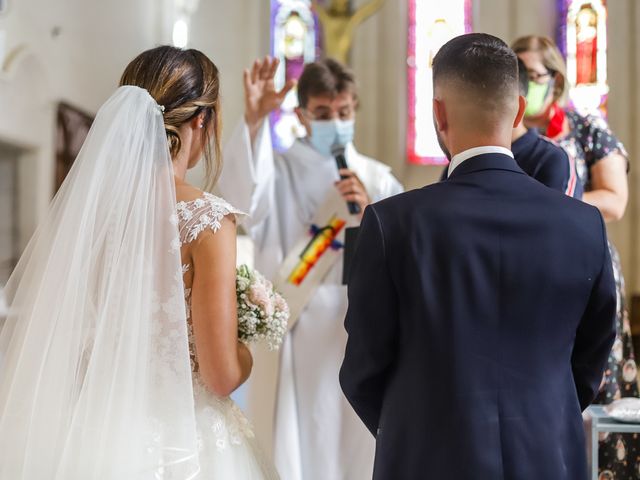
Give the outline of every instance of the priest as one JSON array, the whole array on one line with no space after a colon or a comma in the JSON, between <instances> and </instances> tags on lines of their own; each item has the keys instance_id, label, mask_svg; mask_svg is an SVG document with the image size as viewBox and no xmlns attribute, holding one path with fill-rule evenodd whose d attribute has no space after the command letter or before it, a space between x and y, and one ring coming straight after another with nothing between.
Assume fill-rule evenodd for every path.
<instances>
[{"instance_id":1,"label":"priest","mask_svg":"<svg viewBox=\"0 0 640 480\"><path fill-rule=\"evenodd\" d=\"M221 196L251 216L243 226L255 245L255 267L276 282L288 265L294 265L304 256L299 246L312 245L314 236L327 228L317 224L322 215L338 203L343 206L350 225L357 224L367 204L401 192L402 188L389 167L358 152L353 144L354 124L358 103L354 74L335 60L327 59L306 65L297 85L298 105L296 114L307 135L295 141L286 152L279 154L273 150L267 118L297 86L291 81L281 90L275 89L274 80L279 61L268 57L257 61L244 72L245 114L226 146L224 153L225 164L219 183ZM279 354L256 352L252 380L249 386L249 412L254 421L257 434L263 445L272 445L276 465L283 480L371 479L375 441L351 410L340 389L338 375L346 343L343 323L347 307L346 288L343 284L343 236L335 235L319 263L305 266L316 277L302 286L299 293L289 293L288 301L292 307L292 324Z\"/></svg>"}]
</instances>

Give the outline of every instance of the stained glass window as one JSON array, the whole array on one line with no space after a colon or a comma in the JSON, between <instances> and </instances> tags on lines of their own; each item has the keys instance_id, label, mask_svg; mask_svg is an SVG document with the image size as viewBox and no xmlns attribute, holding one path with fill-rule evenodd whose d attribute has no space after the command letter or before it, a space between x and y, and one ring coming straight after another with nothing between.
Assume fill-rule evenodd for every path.
<instances>
[{"instance_id":1,"label":"stained glass window","mask_svg":"<svg viewBox=\"0 0 640 480\"><path fill-rule=\"evenodd\" d=\"M271 52L273 56L280 59L280 65L276 74L275 82L277 90L282 88L289 79L298 79L306 63L314 61L320 56L320 47L321 43L319 22L312 9L311 0L271 0L271 29L272 35ZM281 108L271 114L271 129L274 148L280 151L288 149L296 138L304 135L305 133L295 114L294 110L297 105L297 92L295 88L286 96Z\"/></svg>"},{"instance_id":2,"label":"stained glass window","mask_svg":"<svg viewBox=\"0 0 640 480\"><path fill-rule=\"evenodd\" d=\"M560 26L558 43L567 61L567 75L570 86L569 98L572 105L580 112L584 114L606 114L606 104L609 88L607 82L607 17L606 0L560 0Z\"/></svg>"},{"instance_id":3,"label":"stained glass window","mask_svg":"<svg viewBox=\"0 0 640 480\"><path fill-rule=\"evenodd\" d=\"M419 164L445 164L447 160L439 146L433 122L432 109L433 88L432 79L432 61L439 48L451 38L471 31L472 11L472 0L451 0L436 2L425 0L409 0L408 58L408 137L407 141L409 162Z\"/></svg>"}]
</instances>

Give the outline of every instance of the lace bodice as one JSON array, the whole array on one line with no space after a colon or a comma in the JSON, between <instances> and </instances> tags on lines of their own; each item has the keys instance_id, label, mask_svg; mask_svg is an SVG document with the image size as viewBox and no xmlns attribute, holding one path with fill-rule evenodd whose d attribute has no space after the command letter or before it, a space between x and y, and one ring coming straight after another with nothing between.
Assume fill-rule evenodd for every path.
<instances>
[{"instance_id":1,"label":"lace bodice","mask_svg":"<svg viewBox=\"0 0 640 480\"><path fill-rule=\"evenodd\" d=\"M205 192L201 197L191 201L181 201L177 203L177 209L181 247L195 240L199 234L208 228L212 229L214 233L220 229L222 220L226 215L244 216L244 214L233 207L226 201L209 193Z\"/></svg>"},{"instance_id":2,"label":"lace bodice","mask_svg":"<svg viewBox=\"0 0 640 480\"><path fill-rule=\"evenodd\" d=\"M262 474L270 470L264 467L254 444L255 437L250 424L238 406L229 397L219 397L211 393L200 380L191 312L191 297L194 268L191 258L190 244L198 239L201 234L209 228L214 234L221 228L223 217L230 215L241 217L245 215L224 200L208 193L203 193L202 197L189 201L181 201L177 203L177 221L182 261L182 271L184 283L184 295L188 328L189 346L198 432L201 452L206 452L199 458L204 471L210 472L213 478L233 478L236 474L222 475L219 469L229 468L221 459L213 454L212 449L219 453L235 448L252 449L246 453L251 461L256 462L253 468L257 471L262 470L260 475L255 478L277 478L276 474Z\"/></svg>"},{"instance_id":3,"label":"lace bodice","mask_svg":"<svg viewBox=\"0 0 640 480\"><path fill-rule=\"evenodd\" d=\"M210 229L215 233L221 228L221 223L224 217L230 215L242 217L243 213L233 207L227 201L206 192L201 197L190 201L181 201L177 203L177 210L180 245L183 259L182 270L185 289L184 294L188 326L189 344L192 371L197 374L199 370L196 354L191 315L191 290L193 274L193 265L187 251L188 245L198 238L203 231Z\"/></svg>"}]
</instances>

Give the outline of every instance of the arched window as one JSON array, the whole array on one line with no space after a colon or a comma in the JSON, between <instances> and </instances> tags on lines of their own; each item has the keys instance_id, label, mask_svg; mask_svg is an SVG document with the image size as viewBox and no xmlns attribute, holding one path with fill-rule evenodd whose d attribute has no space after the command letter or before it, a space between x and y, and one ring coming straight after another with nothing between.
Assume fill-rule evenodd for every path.
<instances>
[{"instance_id":1,"label":"arched window","mask_svg":"<svg viewBox=\"0 0 640 480\"><path fill-rule=\"evenodd\" d=\"M606 114L606 103L609 90L607 82L607 17L606 0L560 0L560 25L558 43L567 60L567 75L570 86L569 99L573 106L580 112L584 114Z\"/></svg>"},{"instance_id":2,"label":"arched window","mask_svg":"<svg viewBox=\"0 0 640 480\"><path fill-rule=\"evenodd\" d=\"M282 88L289 79L298 79L302 72L304 65L317 59L320 55L320 29L316 14L312 11L311 0L271 0L271 54L280 59L280 65L276 74L275 82L277 90ZM294 88L287 96L283 103L282 108L272 113L271 118L271 129L274 148L280 151L288 149L296 138L304 135L304 131L295 114L294 110L297 105L297 92Z\"/></svg>"},{"instance_id":3,"label":"arched window","mask_svg":"<svg viewBox=\"0 0 640 480\"><path fill-rule=\"evenodd\" d=\"M408 57L408 132L407 145L409 162L417 164L445 164L447 160L439 146L433 122L432 109L433 88L432 81L432 60L441 46L455 36L472 31L472 0L450 0L435 2L424 0L409 0Z\"/></svg>"}]
</instances>

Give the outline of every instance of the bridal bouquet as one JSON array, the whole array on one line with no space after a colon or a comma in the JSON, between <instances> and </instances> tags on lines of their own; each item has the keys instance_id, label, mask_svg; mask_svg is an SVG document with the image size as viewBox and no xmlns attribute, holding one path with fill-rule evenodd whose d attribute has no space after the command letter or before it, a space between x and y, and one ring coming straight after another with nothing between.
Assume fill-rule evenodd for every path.
<instances>
[{"instance_id":1,"label":"bridal bouquet","mask_svg":"<svg viewBox=\"0 0 640 480\"><path fill-rule=\"evenodd\" d=\"M236 285L238 314L239 338L244 344L264 340L272 351L280 347L287 329L289 314L289 308L283 297L275 291L273 285L258 272L245 265L241 265L237 269Z\"/></svg>"}]
</instances>

